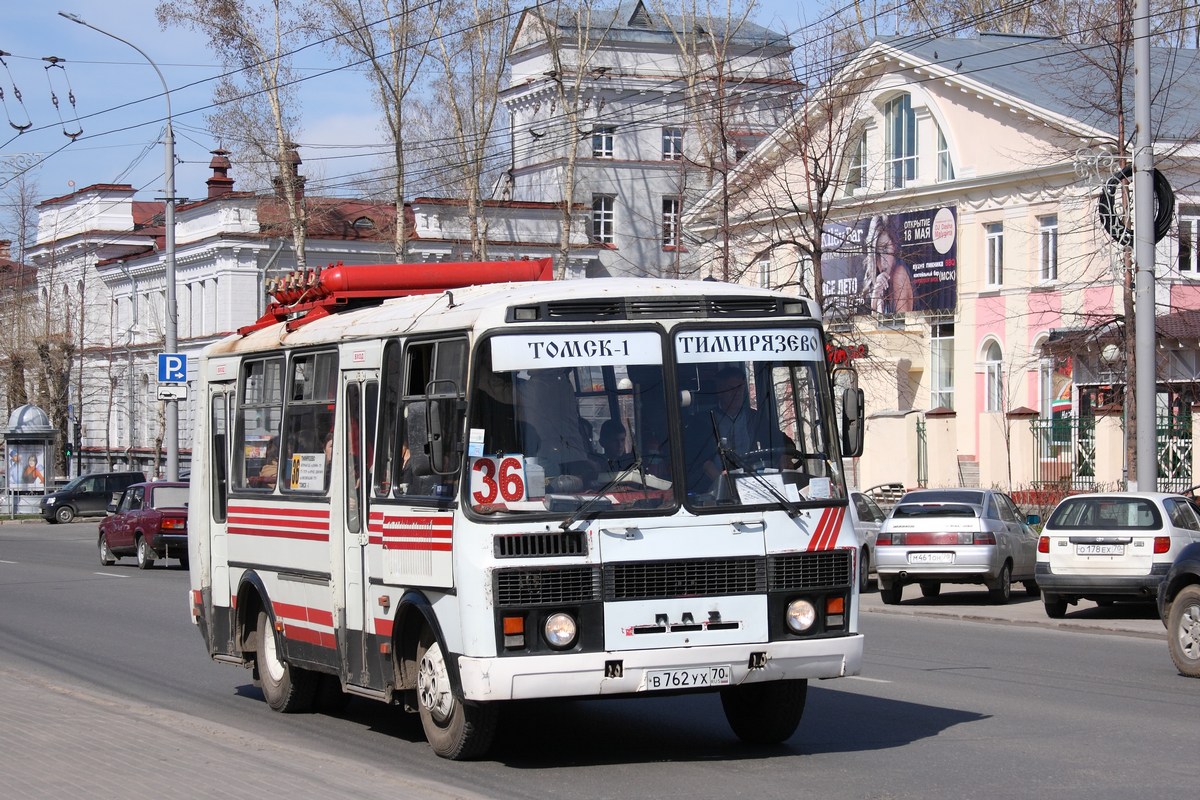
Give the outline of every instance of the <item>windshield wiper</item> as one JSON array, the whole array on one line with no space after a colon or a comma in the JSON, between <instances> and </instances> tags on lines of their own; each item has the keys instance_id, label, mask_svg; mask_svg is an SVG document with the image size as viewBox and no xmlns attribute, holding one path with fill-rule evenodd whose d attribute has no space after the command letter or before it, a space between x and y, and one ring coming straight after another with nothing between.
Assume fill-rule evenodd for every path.
<instances>
[{"instance_id":1,"label":"windshield wiper","mask_svg":"<svg viewBox=\"0 0 1200 800\"><path fill-rule=\"evenodd\" d=\"M580 519L605 496L608 491L621 482L634 471L643 476L643 486L644 484L644 474L642 470L642 461L635 453L635 460L630 465L614 475L591 497L567 517L559 526L561 530L568 531L572 525Z\"/></svg>"},{"instance_id":2,"label":"windshield wiper","mask_svg":"<svg viewBox=\"0 0 1200 800\"><path fill-rule=\"evenodd\" d=\"M771 483L754 470L747 469L736 452L726 446L721 436L715 413L710 411L710 415L718 454L722 464L723 472L719 479L729 481L731 486L736 490L736 482L732 481L729 468L731 463L735 468L742 470L743 475L751 477L756 483L767 490L783 508L791 519L800 515L802 510Z\"/></svg>"}]
</instances>

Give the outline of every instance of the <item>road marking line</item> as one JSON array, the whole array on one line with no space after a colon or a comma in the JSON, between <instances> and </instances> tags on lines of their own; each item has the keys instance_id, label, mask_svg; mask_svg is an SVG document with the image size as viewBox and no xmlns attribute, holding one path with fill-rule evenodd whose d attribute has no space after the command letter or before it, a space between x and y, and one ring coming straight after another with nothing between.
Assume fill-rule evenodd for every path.
<instances>
[{"instance_id":1,"label":"road marking line","mask_svg":"<svg viewBox=\"0 0 1200 800\"><path fill-rule=\"evenodd\" d=\"M20 562L4 560L0 560L0 563L9 564L16 564Z\"/></svg>"},{"instance_id":2,"label":"road marking line","mask_svg":"<svg viewBox=\"0 0 1200 800\"><path fill-rule=\"evenodd\" d=\"M875 683L889 684L893 681L888 680L871 678L857 675L852 675L850 676L845 676L849 679Z\"/></svg>"},{"instance_id":3,"label":"road marking line","mask_svg":"<svg viewBox=\"0 0 1200 800\"><path fill-rule=\"evenodd\" d=\"M108 577L127 578L131 576L122 574L106 573L100 572L95 572L94 574Z\"/></svg>"}]
</instances>

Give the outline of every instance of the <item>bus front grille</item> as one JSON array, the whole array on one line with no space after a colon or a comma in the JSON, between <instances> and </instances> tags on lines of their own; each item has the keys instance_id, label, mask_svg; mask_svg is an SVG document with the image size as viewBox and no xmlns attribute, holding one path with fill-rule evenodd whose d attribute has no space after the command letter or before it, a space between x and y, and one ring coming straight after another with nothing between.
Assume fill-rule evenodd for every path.
<instances>
[{"instance_id":1,"label":"bus front grille","mask_svg":"<svg viewBox=\"0 0 1200 800\"><path fill-rule=\"evenodd\" d=\"M600 574L598 568L591 566L565 567L499 569L494 573L496 608L510 607L514 608L547 605L572 604L595 601L600 595Z\"/></svg>"},{"instance_id":2,"label":"bus front grille","mask_svg":"<svg viewBox=\"0 0 1200 800\"><path fill-rule=\"evenodd\" d=\"M605 565L605 601L740 595L766 592L765 565L763 558L732 558L677 561L625 562Z\"/></svg>"},{"instance_id":3,"label":"bus front grille","mask_svg":"<svg viewBox=\"0 0 1200 800\"><path fill-rule=\"evenodd\" d=\"M769 563L770 589L776 591L845 587L852 583L854 575L852 551L845 549L770 556Z\"/></svg>"}]
</instances>

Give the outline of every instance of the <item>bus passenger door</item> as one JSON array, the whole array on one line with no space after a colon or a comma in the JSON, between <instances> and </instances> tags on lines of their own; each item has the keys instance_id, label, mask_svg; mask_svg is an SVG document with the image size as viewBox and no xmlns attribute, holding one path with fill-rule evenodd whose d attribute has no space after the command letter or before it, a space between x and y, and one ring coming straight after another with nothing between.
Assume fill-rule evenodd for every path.
<instances>
[{"instance_id":1,"label":"bus passenger door","mask_svg":"<svg viewBox=\"0 0 1200 800\"><path fill-rule=\"evenodd\" d=\"M366 556L369 540L366 499L371 480L367 472L375 437L375 424L378 402L378 372L363 370L343 373L343 406L346 410L344 432L344 468L337 479L344 482L342 489L345 538L343 552L343 580L347 630L370 634L374 626L369 623Z\"/></svg>"},{"instance_id":2,"label":"bus passenger door","mask_svg":"<svg viewBox=\"0 0 1200 800\"><path fill-rule=\"evenodd\" d=\"M228 501L231 436L236 382L208 383L209 395L207 405L210 414L207 427L207 463L191 465L193 477L208 474L208 517L205 525L189 524L189 536L196 536L207 528L209 535L201 539L201 570L211 577L212 602L216 606L231 608L231 592L228 562ZM236 375L236 369L230 369L230 373ZM232 638L234 632L228 631L228 635Z\"/></svg>"}]
</instances>

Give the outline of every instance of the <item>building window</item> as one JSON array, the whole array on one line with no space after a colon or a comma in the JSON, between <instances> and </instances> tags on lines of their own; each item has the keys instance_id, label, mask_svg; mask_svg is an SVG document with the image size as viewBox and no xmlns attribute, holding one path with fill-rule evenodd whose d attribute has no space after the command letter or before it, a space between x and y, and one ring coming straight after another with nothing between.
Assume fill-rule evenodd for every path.
<instances>
[{"instance_id":1,"label":"building window","mask_svg":"<svg viewBox=\"0 0 1200 800\"><path fill-rule=\"evenodd\" d=\"M593 195L592 202L592 237L594 242L602 244L610 244L614 243L615 198L610 195Z\"/></svg>"},{"instance_id":2,"label":"building window","mask_svg":"<svg viewBox=\"0 0 1200 800\"><path fill-rule=\"evenodd\" d=\"M954 322L947 323L931 323L930 334L930 350L932 371L930 408L954 408Z\"/></svg>"},{"instance_id":3,"label":"building window","mask_svg":"<svg viewBox=\"0 0 1200 800\"><path fill-rule=\"evenodd\" d=\"M592 136L592 157L610 159L614 157L614 151L613 147L615 127L610 126L606 127L599 127L594 130Z\"/></svg>"},{"instance_id":4,"label":"building window","mask_svg":"<svg viewBox=\"0 0 1200 800\"><path fill-rule=\"evenodd\" d=\"M939 126L937 133L937 147L938 181L942 182L954 180L955 174L949 150L948 143L943 132Z\"/></svg>"},{"instance_id":5,"label":"building window","mask_svg":"<svg viewBox=\"0 0 1200 800\"><path fill-rule=\"evenodd\" d=\"M663 160L682 160L683 156L683 129L674 127L666 127L662 129L662 156Z\"/></svg>"},{"instance_id":6,"label":"building window","mask_svg":"<svg viewBox=\"0 0 1200 800\"><path fill-rule=\"evenodd\" d=\"M1004 255L1003 240L1004 236L1002 223L992 223L985 225L986 239L986 254L987 278L986 282L988 287L998 287L1003 285L1003 263Z\"/></svg>"},{"instance_id":7,"label":"building window","mask_svg":"<svg viewBox=\"0 0 1200 800\"><path fill-rule=\"evenodd\" d=\"M865 165L866 161L866 132L862 131L858 136L850 156L846 179L845 192L846 196L852 196L856 190L866 187Z\"/></svg>"},{"instance_id":8,"label":"building window","mask_svg":"<svg viewBox=\"0 0 1200 800\"><path fill-rule=\"evenodd\" d=\"M1058 277L1058 224L1057 215L1050 215L1038 218L1039 228L1039 262L1040 266L1039 275L1041 281L1055 281Z\"/></svg>"},{"instance_id":9,"label":"building window","mask_svg":"<svg viewBox=\"0 0 1200 800\"><path fill-rule=\"evenodd\" d=\"M772 284L773 272L771 262L768 258L757 262L758 274L758 279L759 285L763 288L772 288Z\"/></svg>"},{"instance_id":10,"label":"building window","mask_svg":"<svg viewBox=\"0 0 1200 800\"><path fill-rule=\"evenodd\" d=\"M1179 205L1179 253L1178 268L1181 273L1189 273L1194 276L1200 274L1200 227L1200 206L1190 205Z\"/></svg>"},{"instance_id":11,"label":"building window","mask_svg":"<svg viewBox=\"0 0 1200 800\"><path fill-rule=\"evenodd\" d=\"M886 122L887 162L888 188L902 188L917 177L917 139L915 114L911 105L911 95L903 94L887 102L884 107L884 115Z\"/></svg>"},{"instance_id":12,"label":"building window","mask_svg":"<svg viewBox=\"0 0 1200 800\"><path fill-rule=\"evenodd\" d=\"M999 345L994 341L987 346L985 353L985 412L998 412L1002 410L1004 393L1003 388L1002 352Z\"/></svg>"},{"instance_id":13,"label":"building window","mask_svg":"<svg viewBox=\"0 0 1200 800\"><path fill-rule=\"evenodd\" d=\"M663 197L662 202L662 242L664 247L678 247L680 243L680 229L679 225L681 206L680 199L673 197Z\"/></svg>"}]
</instances>

